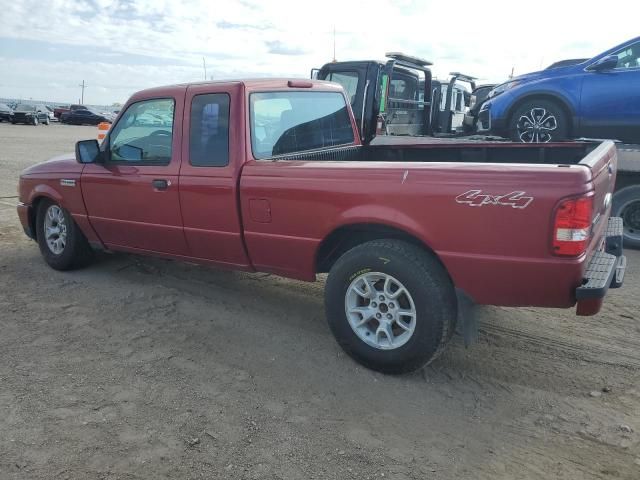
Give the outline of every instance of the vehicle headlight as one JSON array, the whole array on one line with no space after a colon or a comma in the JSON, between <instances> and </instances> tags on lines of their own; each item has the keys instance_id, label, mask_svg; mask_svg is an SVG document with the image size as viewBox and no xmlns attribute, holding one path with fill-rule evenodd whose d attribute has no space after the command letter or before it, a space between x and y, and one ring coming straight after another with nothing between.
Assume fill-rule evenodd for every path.
<instances>
[{"instance_id":1,"label":"vehicle headlight","mask_svg":"<svg viewBox=\"0 0 640 480\"><path fill-rule=\"evenodd\" d=\"M523 82L520 80L514 80L512 81L506 82L502 84L497 86L489 92L488 97L488 98L492 98L518 85Z\"/></svg>"}]
</instances>

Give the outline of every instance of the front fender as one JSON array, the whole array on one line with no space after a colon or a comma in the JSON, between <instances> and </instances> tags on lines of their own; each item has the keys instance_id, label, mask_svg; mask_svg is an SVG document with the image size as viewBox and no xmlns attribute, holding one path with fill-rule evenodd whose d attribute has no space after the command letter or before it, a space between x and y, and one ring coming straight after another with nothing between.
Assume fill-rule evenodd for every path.
<instances>
[{"instance_id":1,"label":"front fender","mask_svg":"<svg viewBox=\"0 0 640 480\"><path fill-rule=\"evenodd\" d=\"M31 189L27 197L27 205L33 205L36 200L43 197L51 200L57 203L67 210L69 210L63 197L55 188L48 184L38 184L33 188Z\"/></svg>"},{"instance_id":2,"label":"front fender","mask_svg":"<svg viewBox=\"0 0 640 480\"><path fill-rule=\"evenodd\" d=\"M45 198L58 204L68 211L89 242L93 245L103 248L102 242L91 225L85 208L80 186L80 173L70 173L61 178L44 178L37 176L23 176L20 180L20 199L28 208L28 215L36 215L34 208L41 199ZM28 223L35 219L29 218Z\"/></svg>"}]
</instances>

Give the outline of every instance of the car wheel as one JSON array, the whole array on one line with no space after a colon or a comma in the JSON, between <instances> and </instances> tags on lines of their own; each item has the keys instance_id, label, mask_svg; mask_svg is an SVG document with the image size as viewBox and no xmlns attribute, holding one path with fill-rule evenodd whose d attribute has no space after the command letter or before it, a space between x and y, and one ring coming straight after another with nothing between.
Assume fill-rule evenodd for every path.
<instances>
[{"instance_id":1,"label":"car wheel","mask_svg":"<svg viewBox=\"0 0 640 480\"><path fill-rule=\"evenodd\" d=\"M39 123L38 118L34 116L32 120L32 124L33 126L37 126Z\"/></svg>"},{"instance_id":2,"label":"car wheel","mask_svg":"<svg viewBox=\"0 0 640 480\"><path fill-rule=\"evenodd\" d=\"M436 358L441 352L454 331L457 308L454 288L447 272L437 259L419 247L398 240L378 240L365 243L346 252L334 264L327 279L325 293L325 307L328 323L340 346L353 358L368 368L386 373L401 373L416 370Z\"/></svg>"},{"instance_id":3,"label":"car wheel","mask_svg":"<svg viewBox=\"0 0 640 480\"><path fill-rule=\"evenodd\" d=\"M624 230L624 235L623 240L624 246L640 249L640 185L631 185L620 190L614 193L612 205L612 215L623 218Z\"/></svg>"},{"instance_id":4,"label":"car wheel","mask_svg":"<svg viewBox=\"0 0 640 480\"><path fill-rule=\"evenodd\" d=\"M59 205L51 201L43 200L38 207L36 222L37 231L36 236L41 253L47 264L57 270L68 270L84 266L92 259L93 252L84 235L68 212Z\"/></svg>"},{"instance_id":5,"label":"car wheel","mask_svg":"<svg viewBox=\"0 0 640 480\"><path fill-rule=\"evenodd\" d=\"M526 101L515 110L510 119L508 125L510 138L515 142L530 143L543 143L561 141L565 140L568 136L569 130L568 118L562 108L555 103L547 100L533 100Z\"/></svg>"}]
</instances>

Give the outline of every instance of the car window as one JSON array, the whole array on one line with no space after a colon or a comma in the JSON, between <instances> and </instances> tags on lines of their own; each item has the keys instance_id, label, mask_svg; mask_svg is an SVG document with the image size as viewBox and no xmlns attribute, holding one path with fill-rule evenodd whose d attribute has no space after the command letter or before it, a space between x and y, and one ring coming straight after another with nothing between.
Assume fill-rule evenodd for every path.
<instances>
[{"instance_id":1,"label":"car window","mask_svg":"<svg viewBox=\"0 0 640 480\"><path fill-rule=\"evenodd\" d=\"M618 62L616 66L616 69L640 68L640 42L638 42L626 47L620 51L615 54L618 56Z\"/></svg>"},{"instance_id":2,"label":"car window","mask_svg":"<svg viewBox=\"0 0 640 480\"><path fill-rule=\"evenodd\" d=\"M190 128L190 163L195 166L227 166L229 159L229 107L230 99L228 94L206 94L194 96L191 105Z\"/></svg>"},{"instance_id":3,"label":"car window","mask_svg":"<svg viewBox=\"0 0 640 480\"><path fill-rule=\"evenodd\" d=\"M353 71L344 71L342 72L334 72L330 73L326 80L338 83L342 86L346 93L348 99L350 99L350 103L353 105L356 99L357 88L358 86L359 76L357 72Z\"/></svg>"},{"instance_id":4,"label":"car window","mask_svg":"<svg viewBox=\"0 0 640 480\"><path fill-rule=\"evenodd\" d=\"M9 110L9 108L6 104L0 103L0 109L3 110Z\"/></svg>"},{"instance_id":5,"label":"car window","mask_svg":"<svg viewBox=\"0 0 640 480\"><path fill-rule=\"evenodd\" d=\"M254 158L260 159L272 156L305 151L326 147L349 144L354 141L354 135L344 96L337 92L318 92L287 91L279 92L252 93L250 97L251 137Z\"/></svg>"},{"instance_id":6,"label":"car window","mask_svg":"<svg viewBox=\"0 0 640 480\"><path fill-rule=\"evenodd\" d=\"M129 162L139 164L168 164L171 159L172 140L174 117L174 99L155 99L135 103L129 106L112 130L109 136L110 161L117 162ZM82 114L92 114L87 111Z\"/></svg>"}]
</instances>

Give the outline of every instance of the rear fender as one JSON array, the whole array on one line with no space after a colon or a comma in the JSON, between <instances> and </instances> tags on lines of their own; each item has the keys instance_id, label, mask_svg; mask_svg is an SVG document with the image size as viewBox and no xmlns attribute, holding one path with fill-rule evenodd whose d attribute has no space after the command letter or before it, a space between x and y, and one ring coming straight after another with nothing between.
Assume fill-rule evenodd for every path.
<instances>
[{"instance_id":1,"label":"rear fender","mask_svg":"<svg viewBox=\"0 0 640 480\"><path fill-rule=\"evenodd\" d=\"M401 211L377 204L366 204L357 206L345 211L340 217L337 225L331 231L350 225L357 224L376 224L391 227L403 231L416 238L428 248L433 251L430 237L421 224Z\"/></svg>"}]
</instances>

